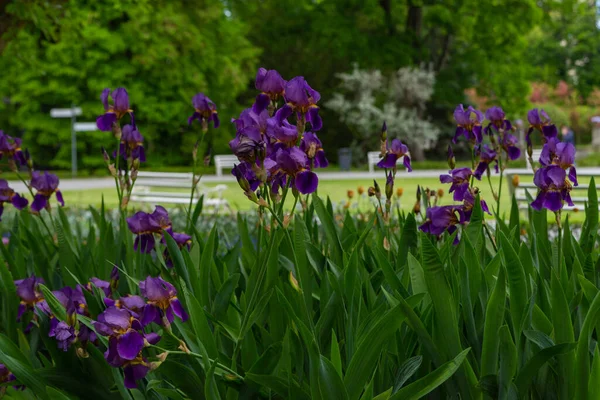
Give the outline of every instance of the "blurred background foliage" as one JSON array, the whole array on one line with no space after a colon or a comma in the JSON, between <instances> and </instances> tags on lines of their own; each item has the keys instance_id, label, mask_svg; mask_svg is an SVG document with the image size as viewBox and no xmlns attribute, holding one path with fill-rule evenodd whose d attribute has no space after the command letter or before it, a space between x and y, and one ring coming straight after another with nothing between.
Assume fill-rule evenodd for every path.
<instances>
[{"instance_id":1,"label":"blurred background foliage","mask_svg":"<svg viewBox=\"0 0 600 400\"><path fill-rule=\"evenodd\" d=\"M205 147L215 154L228 152L227 143L235 133L228 120L250 104L254 96L253 79L258 66L278 69L286 79L302 74L322 95L323 116L326 122L320 136L335 162L335 149L363 142L369 132L362 131L325 104L343 89L340 74L352 73L354 66L365 71L377 70L384 76L392 76L403 68L425 68L435 75L434 89L421 114L436 127L441 145L432 144L426 156L435 158L453 132L451 118L454 105L464 102L484 108L492 103L502 105L512 118L522 117L531 104L546 108L558 123L571 124L580 143L591 141L591 118L600 104L600 36L598 30L598 9L594 0L443 0L229 0L211 1L159 0L11 0L0 3L0 127L7 133L23 137L40 165L57 169L70 167L69 121L50 119L49 110L54 107L82 106L84 114L79 120L93 121L102 108L98 95L104 87L128 87L140 129L146 140L151 166L190 164L190 148L200 135L199 126L187 127L186 118L193 111L189 100L197 92L203 91L217 104L223 127L211 131ZM100 167L99 148L112 142L109 136L98 132L79 134L79 150L82 167Z\"/></svg>"}]
</instances>

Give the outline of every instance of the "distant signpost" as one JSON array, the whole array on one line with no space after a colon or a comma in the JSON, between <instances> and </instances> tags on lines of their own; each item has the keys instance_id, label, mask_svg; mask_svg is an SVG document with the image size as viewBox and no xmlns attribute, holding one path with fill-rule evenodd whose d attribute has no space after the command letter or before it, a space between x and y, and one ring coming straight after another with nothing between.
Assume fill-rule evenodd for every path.
<instances>
[{"instance_id":1,"label":"distant signpost","mask_svg":"<svg viewBox=\"0 0 600 400\"><path fill-rule=\"evenodd\" d=\"M95 122L76 122L76 117L82 114L82 109L78 107L73 106L70 108L55 108L50 110L50 114L52 118L71 118L71 142L72 176L77 177L77 149L76 132L89 132L98 130Z\"/></svg>"}]
</instances>

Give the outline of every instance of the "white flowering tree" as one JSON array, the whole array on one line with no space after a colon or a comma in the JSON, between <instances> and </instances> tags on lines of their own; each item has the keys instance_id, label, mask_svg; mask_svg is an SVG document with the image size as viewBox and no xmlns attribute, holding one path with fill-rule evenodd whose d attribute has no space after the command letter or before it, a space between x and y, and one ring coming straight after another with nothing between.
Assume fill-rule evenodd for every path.
<instances>
[{"instance_id":1,"label":"white flowering tree","mask_svg":"<svg viewBox=\"0 0 600 400\"><path fill-rule=\"evenodd\" d=\"M339 114L341 120L353 131L354 140L350 146L361 152L378 149L379 131L383 122L387 122L389 138L398 138L409 145L413 158L419 160L424 158L424 151L434 145L441 131L426 118L424 113L426 104L433 94L435 79L435 74L431 69L406 67L400 69L390 76L383 76L379 70L361 70L355 64L351 72L336 75L341 80L340 92L335 94L325 105Z\"/></svg>"}]
</instances>

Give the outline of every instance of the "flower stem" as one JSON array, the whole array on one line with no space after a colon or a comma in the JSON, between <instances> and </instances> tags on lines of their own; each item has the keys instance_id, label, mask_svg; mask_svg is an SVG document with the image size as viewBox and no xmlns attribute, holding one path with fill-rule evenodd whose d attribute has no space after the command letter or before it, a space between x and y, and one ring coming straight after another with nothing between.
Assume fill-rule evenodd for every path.
<instances>
[{"instance_id":1,"label":"flower stem","mask_svg":"<svg viewBox=\"0 0 600 400\"><path fill-rule=\"evenodd\" d=\"M197 154L195 154L193 162L192 179L190 198L188 209L188 213L187 231L190 232L192 228L192 209L194 194L197 188L197 184L198 184L202 175L200 174L197 183L196 180L197 158ZM203 144L206 134L204 131L199 142L197 148L201 148Z\"/></svg>"},{"instance_id":2,"label":"flower stem","mask_svg":"<svg viewBox=\"0 0 600 400\"><path fill-rule=\"evenodd\" d=\"M165 352L169 354L186 355L198 358L203 359L202 355L192 352L176 351L172 350L168 350L155 345L151 345L150 347L154 348L162 352ZM239 379L245 379L236 372L217 361L216 362L217 366L224 371L234 376ZM211 364L215 363L215 360L208 358L208 360Z\"/></svg>"}]
</instances>

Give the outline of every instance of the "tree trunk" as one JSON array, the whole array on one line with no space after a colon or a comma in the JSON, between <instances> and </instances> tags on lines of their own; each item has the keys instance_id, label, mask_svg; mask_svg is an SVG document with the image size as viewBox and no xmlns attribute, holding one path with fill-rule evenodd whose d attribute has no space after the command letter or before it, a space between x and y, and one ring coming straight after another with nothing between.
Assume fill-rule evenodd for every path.
<instances>
[{"instance_id":1,"label":"tree trunk","mask_svg":"<svg viewBox=\"0 0 600 400\"><path fill-rule=\"evenodd\" d=\"M387 28L388 33L389 37L394 35L396 30L393 21L391 9L391 0L379 0L379 4L382 8L384 12L385 24Z\"/></svg>"},{"instance_id":2,"label":"tree trunk","mask_svg":"<svg viewBox=\"0 0 600 400\"><path fill-rule=\"evenodd\" d=\"M421 45L422 21L423 14L421 5L414 5L412 1L409 1L409 8L407 16L406 27L407 32L412 36L412 44L414 49L416 50L420 49Z\"/></svg>"},{"instance_id":3,"label":"tree trunk","mask_svg":"<svg viewBox=\"0 0 600 400\"><path fill-rule=\"evenodd\" d=\"M415 143L411 143L410 150L411 160L418 161L423 161L425 160L425 156L423 148L419 145Z\"/></svg>"}]
</instances>

